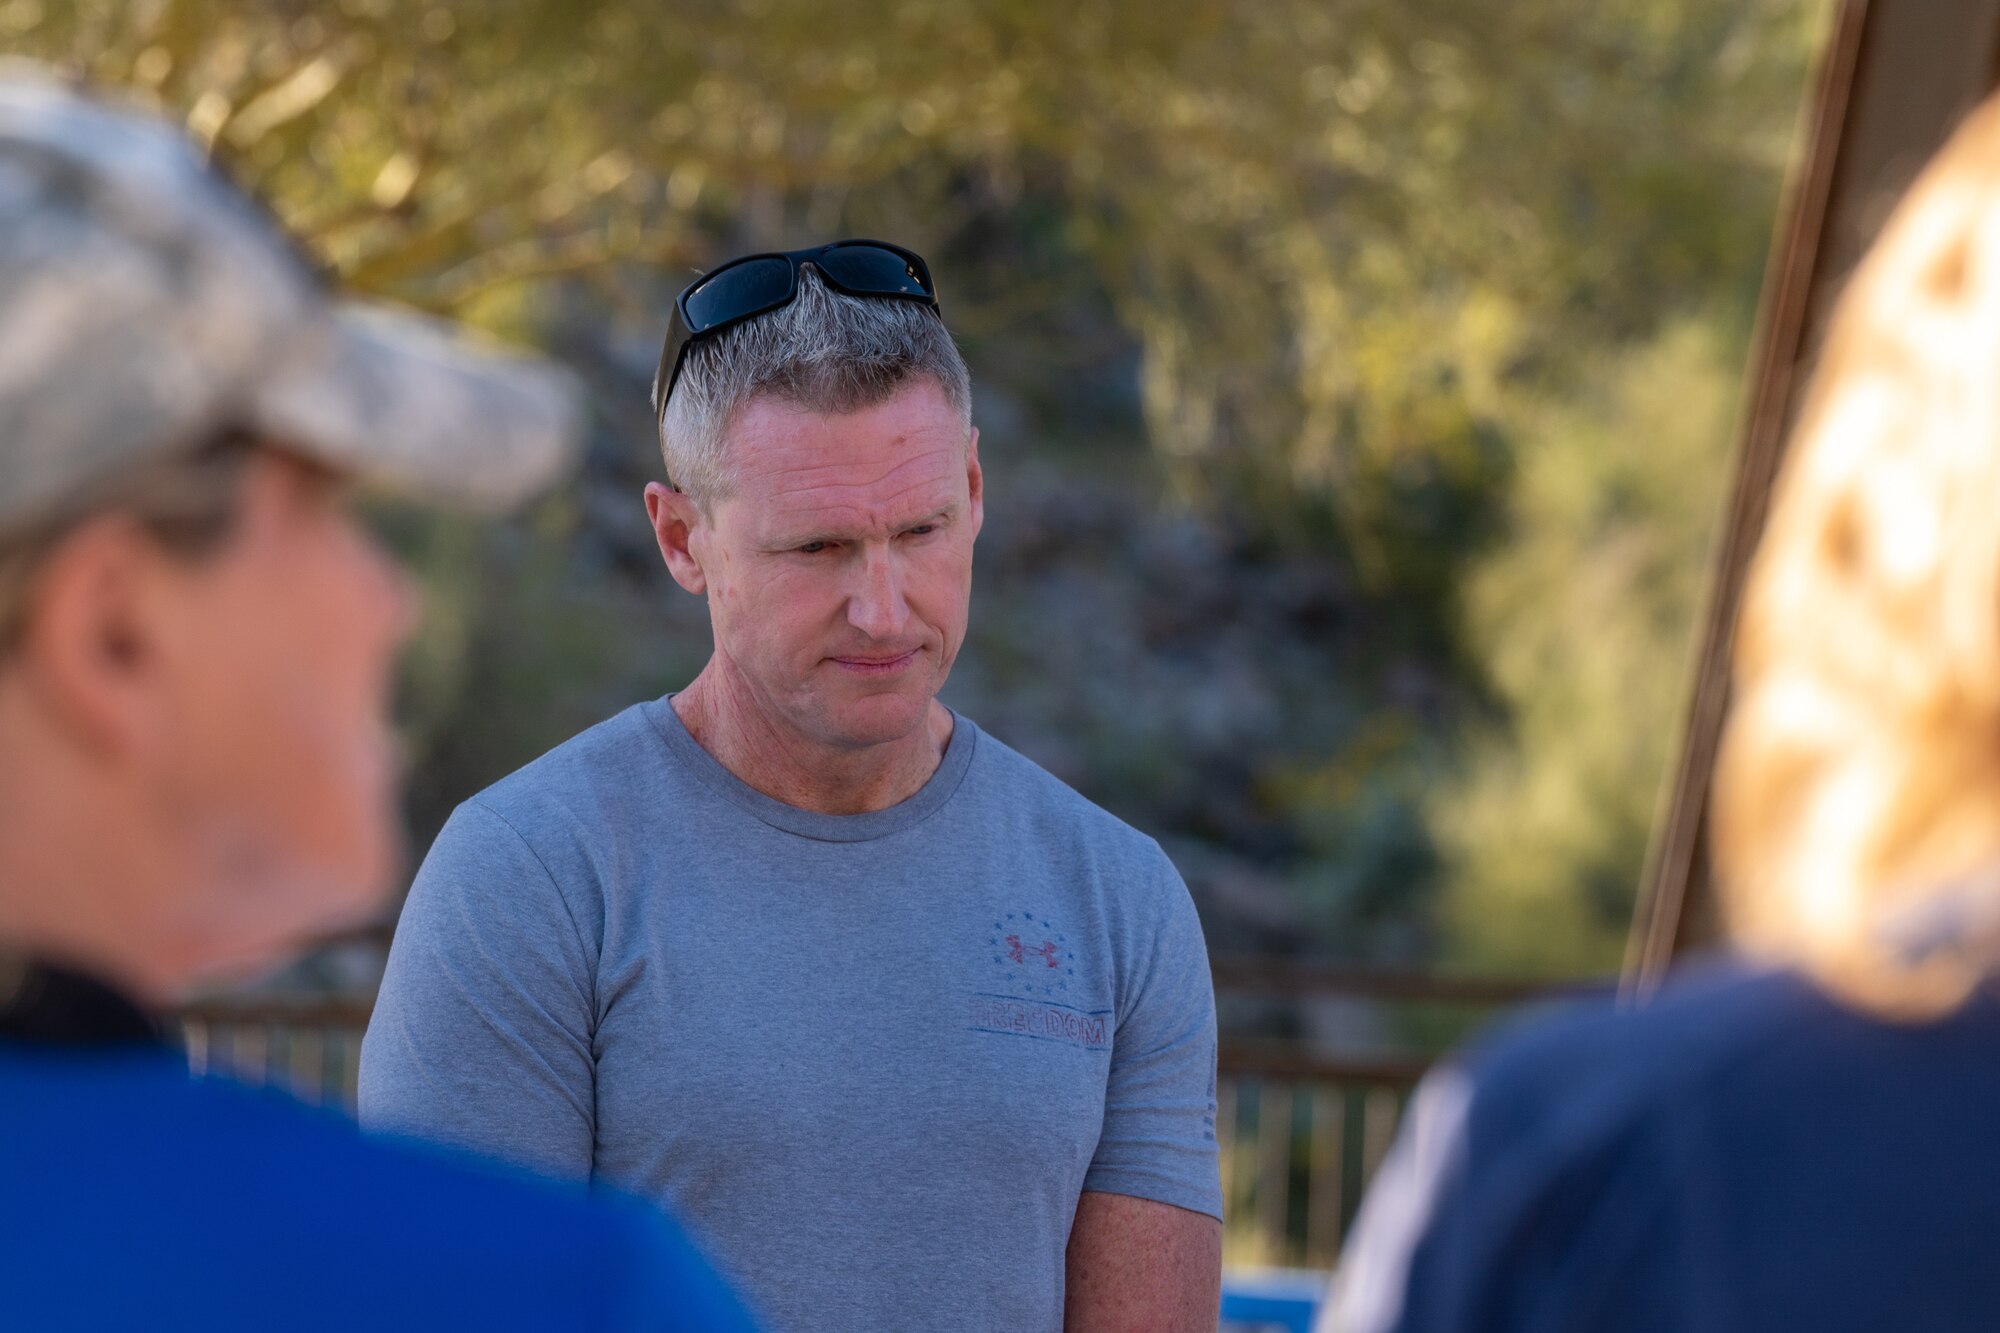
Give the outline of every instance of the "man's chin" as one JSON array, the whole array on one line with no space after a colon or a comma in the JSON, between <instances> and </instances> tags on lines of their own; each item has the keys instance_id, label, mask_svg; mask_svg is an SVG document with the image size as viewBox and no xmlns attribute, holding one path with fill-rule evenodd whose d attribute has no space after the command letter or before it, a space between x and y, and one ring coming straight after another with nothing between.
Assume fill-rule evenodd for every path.
<instances>
[{"instance_id":1,"label":"man's chin","mask_svg":"<svg viewBox=\"0 0 2000 1333\"><path fill-rule=\"evenodd\" d=\"M925 726L932 702L931 694L912 691L882 691L841 699L828 700L822 709L820 730L828 742L841 748L862 749L905 740Z\"/></svg>"}]
</instances>

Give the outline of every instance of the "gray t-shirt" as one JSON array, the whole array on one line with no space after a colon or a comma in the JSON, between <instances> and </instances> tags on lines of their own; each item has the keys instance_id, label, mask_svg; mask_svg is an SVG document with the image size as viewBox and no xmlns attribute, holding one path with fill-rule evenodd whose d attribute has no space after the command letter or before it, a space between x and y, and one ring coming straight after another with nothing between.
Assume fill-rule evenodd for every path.
<instances>
[{"instance_id":1,"label":"gray t-shirt","mask_svg":"<svg viewBox=\"0 0 2000 1333\"><path fill-rule=\"evenodd\" d=\"M1060 1330L1066 1242L1080 1190L1137 1196L1221 1216L1214 1117L1215 1016L1201 928L1183 883L1159 847L959 716L941 767L916 795L883 812L833 817L789 807L744 785L695 742L665 699L625 710L463 804L437 838L406 905L361 1063L362 1118L572 1177L599 1177L667 1204L777 1330Z\"/></svg>"}]
</instances>

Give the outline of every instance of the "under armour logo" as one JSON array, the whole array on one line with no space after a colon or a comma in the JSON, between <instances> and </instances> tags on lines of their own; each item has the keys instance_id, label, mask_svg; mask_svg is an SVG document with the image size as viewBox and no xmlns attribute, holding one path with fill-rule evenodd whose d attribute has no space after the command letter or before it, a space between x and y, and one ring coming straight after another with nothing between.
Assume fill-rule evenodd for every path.
<instances>
[{"instance_id":1,"label":"under armour logo","mask_svg":"<svg viewBox=\"0 0 2000 1333\"><path fill-rule=\"evenodd\" d=\"M1058 951L1055 942L1045 940L1040 946L1031 948L1025 947L1019 935L1008 935L1006 939L1007 951L1011 961L1017 964L1025 963L1028 955L1034 955L1042 958L1047 968L1053 969L1058 966Z\"/></svg>"}]
</instances>

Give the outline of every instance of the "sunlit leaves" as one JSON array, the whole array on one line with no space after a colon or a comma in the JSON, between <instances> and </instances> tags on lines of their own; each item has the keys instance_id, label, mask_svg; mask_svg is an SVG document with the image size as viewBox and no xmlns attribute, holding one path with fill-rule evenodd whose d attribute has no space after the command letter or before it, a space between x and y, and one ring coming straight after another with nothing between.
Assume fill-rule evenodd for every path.
<instances>
[{"instance_id":1,"label":"sunlit leaves","mask_svg":"<svg viewBox=\"0 0 2000 1333\"><path fill-rule=\"evenodd\" d=\"M1427 873L1423 826L1443 843L1459 923L1495 916L1523 923L1495 958L1601 956L1611 914L1576 907L1630 881L1670 717L1706 516L1717 492L1731 385L1823 0L860 0L464 0L0 0L0 42L120 88L176 117L267 200L345 284L533 337L548 294L586 287L592 317L637 345L657 335L666 298L695 269L731 252L880 233L933 254L953 327L979 352L984 402L1026 404L1039 432L1068 440L1098 428L1087 386L1116 380L1120 429L1140 428L1180 497L1255 530L1258 543L1335 560L1382 648L1502 707L1463 758L1472 774L1441 798L1425 788L1456 717L1388 690L1389 666L1328 662L1326 688L1375 718L1331 764L1341 779L1275 784L1311 836L1306 880L1373 902L1355 883L1398 866L1407 898ZM478 587L477 559L436 556L458 588ZM464 643L491 626L460 606Z\"/></svg>"}]
</instances>

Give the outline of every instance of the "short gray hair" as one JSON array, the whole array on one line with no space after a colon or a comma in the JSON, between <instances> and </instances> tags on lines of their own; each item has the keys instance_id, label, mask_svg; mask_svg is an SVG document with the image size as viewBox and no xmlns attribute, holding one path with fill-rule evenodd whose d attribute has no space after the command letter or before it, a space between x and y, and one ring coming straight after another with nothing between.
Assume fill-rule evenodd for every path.
<instances>
[{"instance_id":1,"label":"short gray hair","mask_svg":"<svg viewBox=\"0 0 2000 1333\"><path fill-rule=\"evenodd\" d=\"M968 438L972 419L969 371L936 310L906 300L852 297L830 289L812 266L800 270L798 295L793 302L690 346L659 425L663 460L671 483L703 504L728 494L724 437L734 416L753 399L769 394L804 410L825 414L847 413L880 404L917 377L932 378L960 417Z\"/></svg>"}]
</instances>

